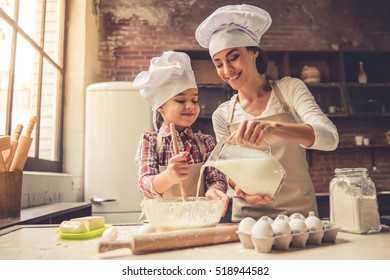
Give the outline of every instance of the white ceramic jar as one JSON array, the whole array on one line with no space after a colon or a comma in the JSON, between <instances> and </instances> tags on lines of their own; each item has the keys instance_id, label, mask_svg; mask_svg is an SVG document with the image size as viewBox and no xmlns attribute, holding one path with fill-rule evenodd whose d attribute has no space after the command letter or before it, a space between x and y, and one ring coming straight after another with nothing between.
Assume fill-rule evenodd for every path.
<instances>
[{"instance_id":1,"label":"white ceramic jar","mask_svg":"<svg viewBox=\"0 0 390 280\"><path fill-rule=\"evenodd\" d=\"M309 66L305 65L302 70L301 73L301 79L306 83L319 83L321 80L321 75L320 71L317 67L313 66Z\"/></svg>"}]
</instances>

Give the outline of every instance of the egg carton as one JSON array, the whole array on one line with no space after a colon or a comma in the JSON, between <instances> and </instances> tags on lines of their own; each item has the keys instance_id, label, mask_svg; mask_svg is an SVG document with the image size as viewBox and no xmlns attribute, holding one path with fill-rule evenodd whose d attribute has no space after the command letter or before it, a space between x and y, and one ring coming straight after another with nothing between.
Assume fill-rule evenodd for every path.
<instances>
[{"instance_id":1,"label":"egg carton","mask_svg":"<svg viewBox=\"0 0 390 280\"><path fill-rule=\"evenodd\" d=\"M272 249L279 250L287 250L291 247L299 248L303 248L307 245L319 245L322 243L335 243L337 235L339 230L337 226L327 221L320 221L322 225L322 229L308 228L307 231L298 232L291 230L291 233L283 234L279 232L273 232L273 236L253 236L251 233L240 231L240 226L237 232L242 246L248 249L255 249L259 253L270 253Z\"/></svg>"}]
</instances>

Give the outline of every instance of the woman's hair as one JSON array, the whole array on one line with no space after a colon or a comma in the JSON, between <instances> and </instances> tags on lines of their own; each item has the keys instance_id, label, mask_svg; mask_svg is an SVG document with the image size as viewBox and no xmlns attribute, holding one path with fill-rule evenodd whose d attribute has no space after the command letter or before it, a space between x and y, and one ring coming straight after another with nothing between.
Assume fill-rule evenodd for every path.
<instances>
[{"instance_id":1,"label":"woman's hair","mask_svg":"<svg viewBox=\"0 0 390 280\"><path fill-rule=\"evenodd\" d=\"M256 66L257 70L261 75L265 74L266 71L268 66L269 61L265 54L260 47L252 46L250 47L246 47L248 51L257 52L259 52L259 54L256 59ZM272 90L271 84L270 83L267 78L267 81L264 87L265 90Z\"/></svg>"},{"instance_id":2,"label":"woman's hair","mask_svg":"<svg viewBox=\"0 0 390 280\"><path fill-rule=\"evenodd\" d=\"M268 59L265 54L261 49L260 47L252 46L250 47L246 47L248 51L257 52L259 52L259 54L257 58L256 59L256 65L257 69L260 74L264 74L266 72L268 65L269 62Z\"/></svg>"}]
</instances>

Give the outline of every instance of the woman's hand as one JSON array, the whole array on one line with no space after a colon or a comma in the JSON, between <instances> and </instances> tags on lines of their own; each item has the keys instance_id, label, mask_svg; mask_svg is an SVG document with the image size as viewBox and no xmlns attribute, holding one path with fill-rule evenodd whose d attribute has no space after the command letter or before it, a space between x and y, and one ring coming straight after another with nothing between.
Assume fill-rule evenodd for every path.
<instances>
[{"instance_id":1,"label":"woman's hand","mask_svg":"<svg viewBox=\"0 0 390 280\"><path fill-rule=\"evenodd\" d=\"M315 141L315 135L313 127L308 124L298 124L279 121L261 120L256 120L252 121L244 120L239 126L238 130L229 136L228 141L234 141L239 144L255 147L255 148L261 144L267 136L274 135L283 139L289 141L302 145L306 147L311 147Z\"/></svg>"},{"instance_id":2,"label":"woman's hand","mask_svg":"<svg viewBox=\"0 0 390 280\"><path fill-rule=\"evenodd\" d=\"M207 199L212 200L225 200L225 205L222 217L224 217L228 208L229 202L229 197L222 191L211 186L207 191L205 195Z\"/></svg>"},{"instance_id":3,"label":"woman's hand","mask_svg":"<svg viewBox=\"0 0 390 280\"><path fill-rule=\"evenodd\" d=\"M188 152L182 152L178 154L169 159L166 171L169 179L170 179L171 183L171 185L177 184L184 180L188 178L189 172L189 168L188 163L186 159L188 155Z\"/></svg>"},{"instance_id":4,"label":"woman's hand","mask_svg":"<svg viewBox=\"0 0 390 280\"><path fill-rule=\"evenodd\" d=\"M277 127L277 122L273 121L266 120L258 121L253 121L243 120L239 126L236 132L232 134L228 139L228 141L234 141L239 144L242 145L256 146L260 145L263 141L265 137L272 134Z\"/></svg>"},{"instance_id":5,"label":"woman's hand","mask_svg":"<svg viewBox=\"0 0 390 280\"><path fill-rule=\"evenodd\" d=\"M237 186L235 188L235 192L236 196L239 196L243 198L248 202L254 204L260 204L264 205L272 203L275 200L271 197L266 195L259 195L261 194L255 195L248 195Z\"/></svg>"}]
</instances>

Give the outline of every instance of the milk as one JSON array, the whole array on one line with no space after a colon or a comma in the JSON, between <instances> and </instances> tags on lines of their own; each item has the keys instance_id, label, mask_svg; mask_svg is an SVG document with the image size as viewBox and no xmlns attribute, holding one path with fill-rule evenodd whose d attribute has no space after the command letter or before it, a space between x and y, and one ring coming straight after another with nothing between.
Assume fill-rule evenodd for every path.
<instances>
[{"instance_id":1,"label":"milk","mask_svg":"<svg viewBox=\"0 0 390 280\"><path fill-rule=\"evenodd\" d=\"M286 175L286 173L278 161L270 157L266 157L262 158L256 158L224 159L220 159L210 163L206 163L204 167L211 166L216 168L227 176L232 180L246 193L250 195L260 194L275 197L281 186ZM201 171L203 173L203 167Z\"/></svg>"}]
</instances>

